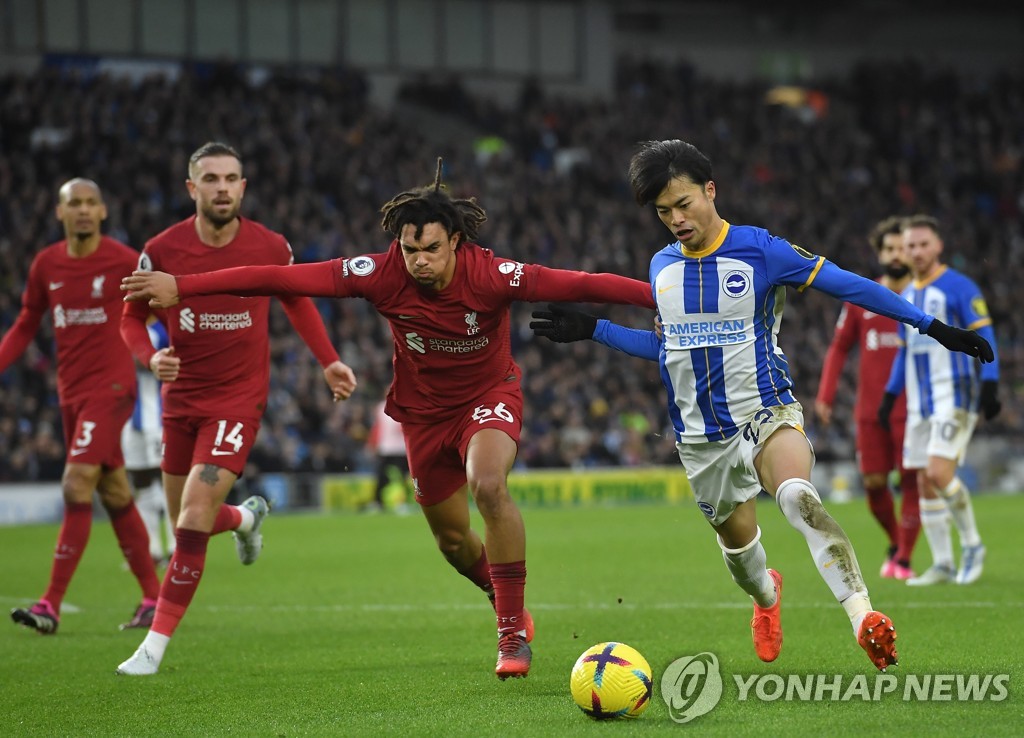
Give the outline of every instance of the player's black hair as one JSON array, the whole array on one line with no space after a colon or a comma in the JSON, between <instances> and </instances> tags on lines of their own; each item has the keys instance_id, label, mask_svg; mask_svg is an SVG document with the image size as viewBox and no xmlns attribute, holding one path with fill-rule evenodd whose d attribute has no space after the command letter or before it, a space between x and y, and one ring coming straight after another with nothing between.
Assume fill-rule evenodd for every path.
<instances>
[{"instance_id":1,"label":"player's black hair","mask_svg":"<svg viewBox=\"0 0 1024 738\"><path fill-rule=\"evenodd\" d=\"M654 201L672 179L685 176L694 183L702 187L712 179L712 169L710 160L692 144L681 140L669 140L640 142L637 150L630 162L628 176L635 199L642 206Z\"/></svg>"},{"instance_id":2,"label":"player's black hair","mask_svg":"<svg viewBox=\"0 0 1024 738\"><path fill-rule=\"evenodd\" d=\"M879 254L882 249L884 236L892 234L900 234L903 226L903 218L899 216L890 216L878 222L871 231L868 236L868 240L873 249Z\"/></svg>"},{"instance_id":3,"label":"player's black hair","mask_svg":"<svg viewBox=\"0 0 1024 738\"><path fill-rule=\"evenodd\" d=\"M441 224L448 234L460 233L459 245L465 241L475 241L480 227L487 219L485 211L476 203L475 198L465 199L453 198L445 185L441 184L442 160L439 156L434 183L400 193L382 206L382 228L398 238L404 225L416 226L415 238L420 239L424 225L435 222Z\"/></svg>"},{"instance_id":4,"label":"player's black hair","mask_svg":"<svg viewBox=\"0 0 1024 738\"><path fill-rule=\"evenodd\" d=\"M235 148L226 143L217 141L210 141L205 143L192 153L189 159L188 171L191 178L194 168L200 159L213 156L230 156L236 158L242 165L242 158Z\"/></svg>"}]
</instances>

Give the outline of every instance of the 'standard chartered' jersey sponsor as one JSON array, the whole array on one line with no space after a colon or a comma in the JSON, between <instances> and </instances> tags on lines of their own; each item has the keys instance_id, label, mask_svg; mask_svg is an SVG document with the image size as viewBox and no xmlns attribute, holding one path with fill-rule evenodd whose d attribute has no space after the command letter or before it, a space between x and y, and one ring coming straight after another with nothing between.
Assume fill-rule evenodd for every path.
<instances>
[{"instance_id":1,"label":"'standard chartered' jersey sponsor","mask_svg":"<svg viewBox=\"0 0 1024 738\"><path fill-rule=\"evenodd\" d=\"M224 331L229 331L238 330L251 327L253 323L249 310L239 313L200 313L199 318L199 330Z\"/></svg>"},{"instance_id":2,"label":"'standard chartered' jersey sponsor","mask_svg":"<svg viewBox=\"0 0 1024 738\"><path fill-rule=\"evenodd\" d=\"M485 348L489 343L489 339L485 336L471 339L437 339L433 338L429 339L429 347L433 350L448 353L468 353Z\"/></svg>"}]
</instances>

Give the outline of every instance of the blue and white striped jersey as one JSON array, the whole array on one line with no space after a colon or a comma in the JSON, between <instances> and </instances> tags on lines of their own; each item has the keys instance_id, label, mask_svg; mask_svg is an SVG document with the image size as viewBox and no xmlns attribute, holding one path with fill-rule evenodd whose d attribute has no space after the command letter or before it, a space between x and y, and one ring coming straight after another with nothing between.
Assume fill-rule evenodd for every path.
<instances>
[{"instance_id":1,"label":"blue and white striped jersey","mask_svg":"<svg viewBox=\"0 0 1024 738\"><path fill-rule=\"evenodd\" d=\"M150 433L159 433L162 428L162 411L161 384L152 373L147 369L137 366L136 370L138 391L135 407L130 422L132 430ZM155 321L148 324L147 328L152 345L158 350L169 347L169 341L166 329L161 322Z\"/></svg>"},{"instance_id":2,"label":"blue and white striped jersey","mask_svg":"<svg viewBox=\"0 0 1024 738\"><path fill-rule=\"evenodd\" d=\"M664 338L659 341L653 331L636 331L599 320L593 339L633 355L660 361L662 379L668 392L668 410L679 442L698 443L728 439L751 421L758 409L795 402L788 362L777 342L788 285L802 290L812 285L832 295L926 330L932 318L878 283L840 269L833 264L760 228L726 224L714 242L700 252L685 253L678 242L668 245L653 257L649 276L663 327Z\"/></svg>"},{"instance_id":3,"label":"blue and white striped jersey","mask_svg":"<svg viewBox=\"0 0 1024 738\"><path fill-rule=\"evenodd\" d=\"M992 362L982 365L979 376L977 360L965 354L950 352L930 336L907 333L900 325L900 336L905 342L894 362L887 390L897 394L906 387L908 416L926 418L936 415L947 417L957 408L977 413L981 381L997 381L999 372L998 353ZM987 306L979 288L970 278L944 264L931 279L923 282L913 282L902 294L906 300L951 326L976 330L987 340L996 352L996 342Z\"/></svg>"}]
</instances>

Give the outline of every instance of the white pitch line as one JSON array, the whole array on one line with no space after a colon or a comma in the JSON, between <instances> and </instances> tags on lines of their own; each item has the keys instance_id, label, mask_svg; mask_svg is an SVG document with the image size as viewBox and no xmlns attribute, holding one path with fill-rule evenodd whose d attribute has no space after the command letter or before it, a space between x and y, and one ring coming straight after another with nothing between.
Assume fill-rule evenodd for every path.
<instances>
[{"instance_id":1,"label":"white pitch line","mask_svg":"<svg viewBox=\"0 0 1024 738\"><path fill-rule=\"evenodd\" d=\"M465 611L484 610L489 607L483 603L364 603L355 604L310 605L306 604L281 605L267 604L225 605L207 605L199 608L211 612L281 612L286 613L319 612L389 612L402 613L416 611ZM749 602L738 601L692 602L639 602L541 603L527 602L532 611L607 611L621 609L633 611L654 610L748 610L751 606ZM894 610L935 608L952 609L987 609L1024 607L1024 601L995 602L991 601L915 601L891 603ZM823 609L836 607L836 602L823 600L818 602L800 603L787 603L787 609ZM31 604L30 599L0 595L0 603ZM61 609L61 614L73 614L83 612L81 607L65 602ZM105 606L103 610L115 609Z\"/></svg>"}]
</instances>

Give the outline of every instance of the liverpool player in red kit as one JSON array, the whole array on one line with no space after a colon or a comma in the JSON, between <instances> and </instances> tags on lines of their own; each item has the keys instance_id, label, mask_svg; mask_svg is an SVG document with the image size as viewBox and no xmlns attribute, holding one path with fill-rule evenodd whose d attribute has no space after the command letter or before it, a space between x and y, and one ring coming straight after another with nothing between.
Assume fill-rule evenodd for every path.
<instances>
[{"instance_id":1,"label":"liverpool player in red kit","mask_svg":"<svg viewBox=\"0 0 1024 738\"><path fill-rule=\"evenodd\" d=\"M454 199L440 183L440 161L435 184L402 193L383 206L383 228L396 237L386 252L287 267L252 267L180 277L137 272L123 283L131 300L153 300L153 306L166 307L200 294L280 294L366 298L389 321L394 343L394 380L387 397L386 412L403 425L415 495L443 555L454 568L493 598L498 624L498 678L527 676L531 660L532 619L524 607L526 572L525 528L519 511L508 492L506 478L515 460L522 423L521 371L511 357L509 304L517 300L606 302L654 307L649 284L615 275L556 270L499 257L473 242L487 214L472 200ZM486 545L469 526L469 494L484 519Z\"/></svg>"},{"instance_id":2,"label":"liverpool player in red kit","mask_svg":"<svg viewBox=\"0 0 1024 738\"><path fill-rule=\"evenodd\" d=\"M155 351L145 326L150 310L145 303L127 304L122 319L122 335L137 358L163 382L163 477L170 518L175 522L176 548L165 575L151 629L133 656L118 667L118 674L147 675L156 673L167 645L193 597L202 575L210 536L233 529L242 564L252 564L263 545L260 527L269 507L263 497L253 496L239 507L223 504L232 486L242 472L260 425L269 389L268 298L247 299L222 295L190 298L164 314L171 348ZM239 153L224 143L207 143L190 156L187 188L196 205L196 214L149 240L139 261L140 268L190 273L251 264L290 264L293 256L285 237L239 215L245 185ZM292 324L312 350L336 399L346 399L356 387L352 370L340 362L310 298L282 297L281 302Z\"/></svg>"},{"instance_id":3,"label":"liverpool player in red kit","mask_svg":"<svg viewBox=\"0 0 1024 738\"><path fill-rule=\"evenodd\" d=\"M900 395L893 411L894 422L886 429L878 422L877 412L900 342L896 321L846 302L842 308L833 340L826 355L815 405L816 416L825 426L831 422L833 403L840 375L848 353L856 344L859 348L858 382L855 407L857 454L869 507L889 538L889 552L881 570L881 577L905 580L912 577L911 556L920 528L918 491L916 474L901 467L906 406L904 395ZM878 223L868 238L884 270L880 282L899 294L910 281L909 268L903 260L901 219L893 216ZM899 525L896 519L892 494L888 485L889 471L900 468L902 500Z\"/></svg>"},{"instance_id":4,"label":"liverpool player in red kit","mask_svg":"<svg viewBox=\"0 0 1024 738\"><path fill-rule=\"evenodd\" d=\"M62 601L88 541L91 529L93 490L98 492L125 557L142 590L142 602L126 627L147 627L152 619L159 583L148 548L148 535L133 500L120 445L121 430L133 410L136 388L134 361L119 336L120 280L131 272L139 256L135 250L101 234L100 227L107 214L99 186L91 180L78 178L66 182L60 189L56 213L64 228L65 239L46 247L33 259L22 300L22 311L0 343L0 373L22 354L39 328L43 315L51 310L57 353L57 376L66 454L62 483L64 516L54 555L49 586L40 600L29 608L12 609L12 620L47 635L57 632Z\"/></svg>"}]
</instances>

